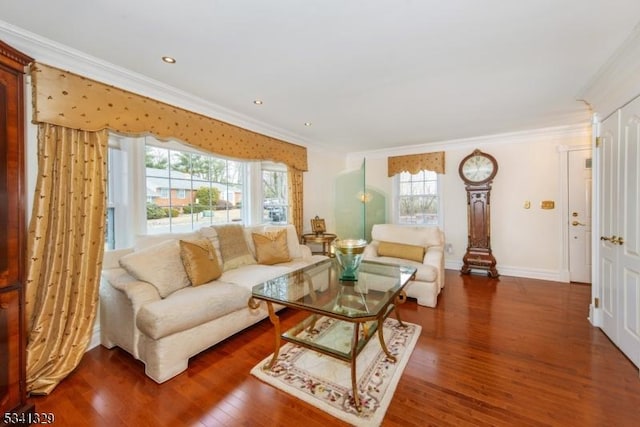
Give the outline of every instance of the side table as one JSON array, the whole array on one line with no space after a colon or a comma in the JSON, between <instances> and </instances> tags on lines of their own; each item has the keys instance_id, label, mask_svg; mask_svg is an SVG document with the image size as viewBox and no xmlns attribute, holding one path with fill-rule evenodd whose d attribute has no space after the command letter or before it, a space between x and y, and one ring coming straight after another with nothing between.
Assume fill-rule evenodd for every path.
<instances>
[{"instance_id":1,"label":"side table","mask_svg":"<svg viewBox=\"0 0 640 427\"><path fill-rule=\"evenodd\" d=\"M312 233L302 234L302 244L314 243L315 244L322 244L322 252L312 252L315 254L320 254L328 256L332 256L331 254L330 247L331 243L337 238L337 234L325 233L318 234Z\"/></svg>"}]
</instances>

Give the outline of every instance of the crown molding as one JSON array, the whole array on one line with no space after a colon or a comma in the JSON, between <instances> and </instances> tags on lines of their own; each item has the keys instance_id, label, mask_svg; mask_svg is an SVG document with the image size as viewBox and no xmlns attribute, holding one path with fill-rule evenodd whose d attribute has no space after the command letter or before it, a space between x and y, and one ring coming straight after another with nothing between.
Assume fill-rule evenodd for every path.
<instances>
[{"instance_id":1,"label":"crown molding","mask_svg":"<svg viewBox=\"0 0 640 427\"><path fill-rule=\"evenodd\" d=\"M75 73L91 79L95 80L155 99L162 102L197 113L249 130L299 145L308 146L311 142L305 137L285 131L218 105L143 75L118 66L12 25L0 20L0 38L13 47L29 55L39 62Z\"/></svg>"},{"instance_id":2,"label":"crown molding","mask_svg":"<svg viewBox=\"0 0 640 427\"><path fill-rule=\"evenodd\" d=\"M616 110L640 95L640 24L638 24L627 39L614 54L600 69L580 92L577 97L591 105L593 111L602 119L606 118Z\"/></svg>"},{"instance_id":3,"label":"crown molding","mask_svg":"<svg viewBox=\"0 0 640 427\"><path fill-rule=\"evenodd\" d=\"M391 156L407 155L428 152L456 150L464 150L491 145L502 144L511 144L524 143L542 139L559 139L571 137L590 137L591 133L591 122L586 123L537 129L467 138L393 148L349 153L347 159L357 159L365 157L370 158L381 158Z\"/></svg>"}]
</instances>

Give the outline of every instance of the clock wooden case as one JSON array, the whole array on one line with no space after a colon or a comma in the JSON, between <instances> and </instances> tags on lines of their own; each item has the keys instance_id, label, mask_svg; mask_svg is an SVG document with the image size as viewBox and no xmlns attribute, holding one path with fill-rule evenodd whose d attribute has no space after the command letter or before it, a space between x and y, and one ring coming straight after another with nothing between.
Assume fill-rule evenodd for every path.
<instances>
[{"instance_id":1,"label":"clock wooden case","mask_svg":"<svg viewBox=\"0 0 640 427\"><path fill-rule=\"evenodd\" d=\"M491 249L490 216L490 196L492 182L498 171L498 165L496 159L492 156L477 149L462 160L459 166L459 174L465 184L467 195L468 232L468 244L466 252L463 258L462 274L468 274L475 270L482 270L492 277L498 277L498 272L496 267L497 263Z\"/></svg>"}]
</instances>

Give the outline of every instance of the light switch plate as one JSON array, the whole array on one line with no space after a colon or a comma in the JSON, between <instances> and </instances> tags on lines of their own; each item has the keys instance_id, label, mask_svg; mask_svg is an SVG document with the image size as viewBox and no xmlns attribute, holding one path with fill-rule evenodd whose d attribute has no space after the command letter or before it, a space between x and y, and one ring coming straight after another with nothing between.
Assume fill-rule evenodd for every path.
<instances>
[{"instance_id":1,"label":"light switch plate","mask_svg":"<svg viewBox=\"0 0 640 427\"><path fill-rule=\"evenodd\" d=\"M550 200L546 200L541 202L541 209L554 209L555 207L555 202Z\"/></svg>"}]
</instances>

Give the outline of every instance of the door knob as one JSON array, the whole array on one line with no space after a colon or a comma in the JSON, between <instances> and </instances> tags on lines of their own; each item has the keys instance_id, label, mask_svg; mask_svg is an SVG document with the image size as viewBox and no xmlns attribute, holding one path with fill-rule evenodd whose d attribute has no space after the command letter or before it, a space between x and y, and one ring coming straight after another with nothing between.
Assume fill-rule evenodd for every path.
<instances>
[{"instance_id":1,"label":"door knob","mask_svg":"<svg viewBox=\"0 0 640 427\"><path fill-rule=\"evenodd\" d=\"M607 241L611 242L613 240L610 237L602 236L600 238L601 241Z\"/></svg>"},{"instance_id":2,"label":"door knob","mask_svg":"<svg viewBox=\"0 0 640 427\"><path fill-rule=\"evenodd\" d=\"M570 224L572 224L572 226L585 226L586 224L578 222L579 221L574 221Z\"/></svg>"},{"instance_id":3,"label":"door knob","mask_svg":"<svg viewBox=\"0 0 640 427\"><path fill-rule=\"evenodd\" d=\"M612 243L614 244L623 245L624 243L624 241L622 237L619 237L613 236L611 240Z\"/></svg>"}]
</instances>

